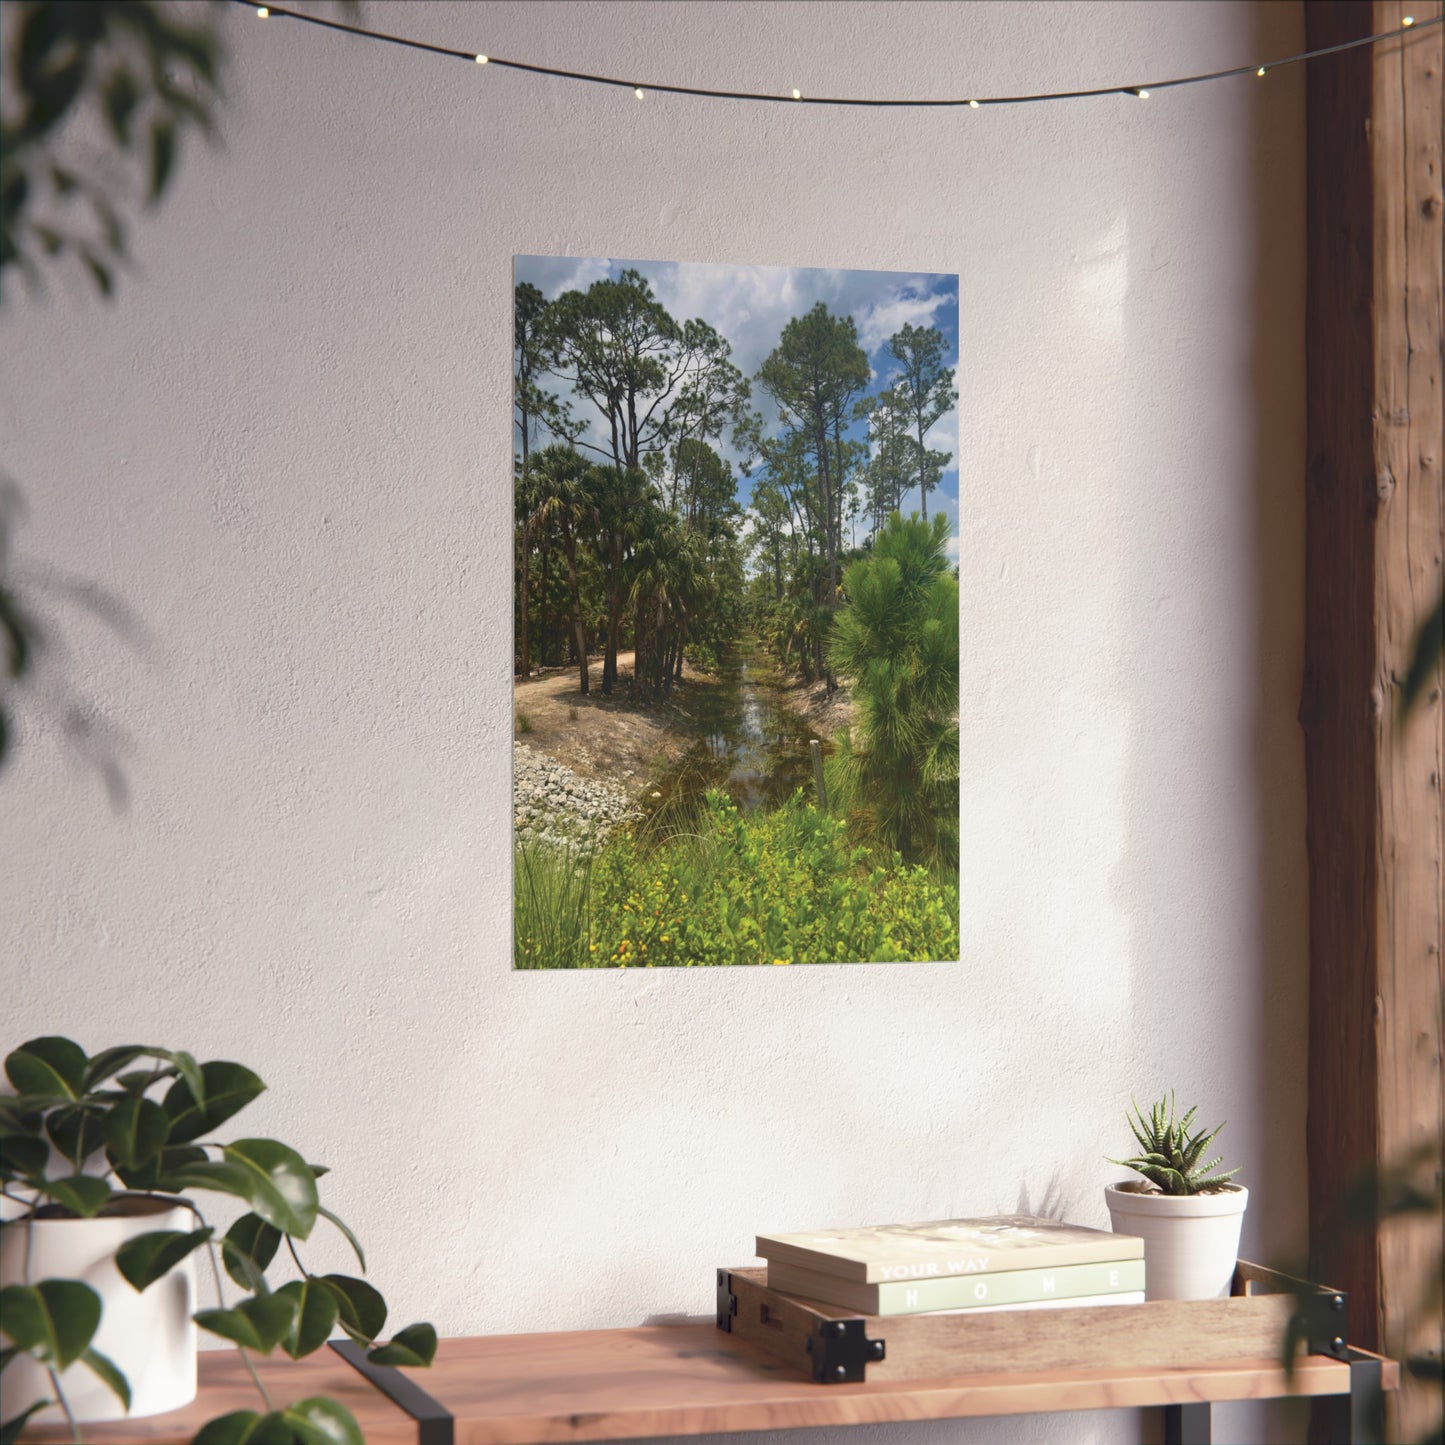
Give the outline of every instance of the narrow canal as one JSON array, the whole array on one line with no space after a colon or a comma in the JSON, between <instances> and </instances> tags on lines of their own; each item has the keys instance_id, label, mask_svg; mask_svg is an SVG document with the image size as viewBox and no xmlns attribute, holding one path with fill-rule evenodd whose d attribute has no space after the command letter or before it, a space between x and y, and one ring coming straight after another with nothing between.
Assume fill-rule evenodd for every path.
<instances>
[{"instance_id":1,"label":"narrow canal","mask_svg":"<svg viewBox=\"0 0 1445 1445\"><path fill-rule=\"evenodd\" d=\"M813 787L810 738L820 736L825 754L832 752L831 740L803 715L783 706L777 675L752 636L745 636L708 681L696 683L689 703L694 741L685 756L652 785L642 805L653 815L681 814L710 788L725 790L744 814L772 809L801 787L811 798Z\"/></svg>"}]
</instances>

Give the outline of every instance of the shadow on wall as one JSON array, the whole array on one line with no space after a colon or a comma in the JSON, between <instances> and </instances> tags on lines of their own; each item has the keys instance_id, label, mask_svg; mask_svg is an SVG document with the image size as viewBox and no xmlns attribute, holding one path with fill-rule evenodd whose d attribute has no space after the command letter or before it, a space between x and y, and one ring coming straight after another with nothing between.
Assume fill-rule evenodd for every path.
<instances>
[{"instance_id":1,"label":"shadow on wall","mask_svg":"<svg viewBox=\"0 0 1445 1445\"><path fill-rule=\"evenodd\" d=\"M1146 1074L1233 1122L1221 1143L1232 1165L1249 1144L1244 1254L1267 1260L1302 1256L1306 1223L1305 1131L1307 1046L1308 910L1303 737L1296 721L1304 642L1304 73L1298 66L1270 78L1270 86L1214 97L1244 108L1230 193L1198 196L1199 216L1234 216L1249 245L1238 273L1244 304L1222 297L1221 312L1254 317L1235 351L1190 358L1188 335L1178 338L1185 371L1216 392L1215 409L1243 417L1243 435L1222 437L1200 427L1190 454L1176 459L1148 455L1148 417L1129 418L1130 472L1156 466L1161 488L1181 485L1171 470L1208 489L1197 506L1172 498L1193 529L1170 542L1196 565L1195 592L1169 594L1148 544L1159 533L1146 522L1128 532L1135 550L1128 579L1131 655L1143 674L1161 678L1152 724L1131 737L1126 788L1137 807L1116 879L1119 904L1130 914L1135 970L1168 969L1191 950L1178 931L1193 916L1227 954L1194 953L1202 967L1167 975L1180 1027L1139 1064ZM1303 1439L1305 1416L1295 1402L1218 1407L1221 1439ZM1300 7L1259 5L1253 9L1253 53L1290 54L1304 48ZM1170 653L1170 610L1183 607L1194 615L1172 618L1172 634L1199 638L1194 656ZM1252 790L1253 829L1221 798ZM1196 689L1198 715L1168 680L1172 674ZM1141 376L1129 394L1147 412L1152 389ZM1135 1009L1158 990L1137 981ZM1190 876L1190 855L1200 858L1199 877ZM1141 237L1130 254L1150 254Z\"/></svg>"}]
</instances>

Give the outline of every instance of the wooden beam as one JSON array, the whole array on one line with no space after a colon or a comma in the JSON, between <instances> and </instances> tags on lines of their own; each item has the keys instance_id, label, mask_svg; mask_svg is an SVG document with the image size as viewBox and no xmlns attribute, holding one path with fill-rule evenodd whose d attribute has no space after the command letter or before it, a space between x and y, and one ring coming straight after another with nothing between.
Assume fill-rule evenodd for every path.
<instances>
[{"instance_id":1,"label":"wooden beam","mask_svg":"<svg viewBox=\"0 0 1445 1445\"><path fill-rule=\"evenodd\" d=\"M1306 666L1300 713L1306 741L1311 952L1308 1148L1311 1235L1317 1276L1351 1292L1351 1335L1394 1357L1443 1348L1441 1319L1420 1307L1422 1290L1439 1268L1439 1219L1408 1226L1341 1228L1341 1195L1360 1171L1397 1161L1424 1145L1437 1168L1445 1148L1445 1098L1442 1094L1442 774L1445 770L1439 676L1404 730L1397 726L1397 697L1417 628L1440 594L1445 536L1442 523L1442 55L1440 26L1311 63L1307 83L1308 147ZM1306 5L1307 44L1312 49L1439 16L1441 0L1311 0ZM1398 1433L1416 1439L1439 1413L1438 1392L1405 1389L1399 1399Z\"/></svg>"}]
</instances>

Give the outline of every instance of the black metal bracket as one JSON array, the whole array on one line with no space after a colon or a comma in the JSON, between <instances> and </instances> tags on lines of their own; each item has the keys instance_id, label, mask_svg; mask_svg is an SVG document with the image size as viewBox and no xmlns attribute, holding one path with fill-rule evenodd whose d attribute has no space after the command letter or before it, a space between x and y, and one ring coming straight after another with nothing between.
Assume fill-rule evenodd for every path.
<instances>
[{"instance_id":1,"label":"black metal bracket","mask_svg":"<svg viewBox=\"0 0 1445 1445\"><path fill-rule=\"evenodd\" d=\"M1305 1340L1307 1354L1322 1355L1341 1361L1349 1361L1348 1298L1346 1292L1335 1290L1322 1290L1297 1296L1303 1319L1302 1333Z\"/></svg>"},{"instance_id":2,"label":"black metal bracket","mask_svg":"<svg viewBox=\"0 0 1445 1445\"><path fill-rule=\"evenodd\" d=\"M716 1319L717 1327L726 1332L731 1332L731 1319L736 1316L738 1307L737 1297L731 1290L731 1279L729 1270L719 1268L717 1272L716 1307L717 1312Z\"/></svg>"},{"instance_id":3,"label":"black metal bracket","mask_svg":"<svg viewBox=\"0 0 1445 1445\"><path fill-rule=\"evenodd\" d=\"M813 1380L819 1383L860 1383L866 1381L866 1363L885 1359L886 1343L883 1339L871 1340L866 1337L864 1318L849 1318L821 1322L806 1340L806 1348L811 1357Z\"/></svg>"},{"instance_id":4,"label":"black metal bracket","mask_svg":"<svg viewBox=\"0 0 1445 1445\"><path fill-rule=\"evenodd\" d=\"M351 1340L329 1342L331 1349L418 1423L417 1445L454 1445L454 1417L447 1409L412 1380L395 1368L370 1362L364 1349Z\"/></svg>"}]
</instances>

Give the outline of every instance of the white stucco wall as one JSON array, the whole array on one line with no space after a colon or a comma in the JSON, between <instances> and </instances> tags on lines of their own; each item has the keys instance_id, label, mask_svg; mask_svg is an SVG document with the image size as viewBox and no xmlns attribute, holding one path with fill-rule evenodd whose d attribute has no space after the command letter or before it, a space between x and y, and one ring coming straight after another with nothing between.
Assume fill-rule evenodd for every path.
<instances>
[{"instance_id":1,"label":"white stucco wall","mask_svg":"<svg viewBox=\"0 0 1445 1445\"><path fill-rule=\"evenodd\" d=\"M1133 98L955 113L750 107L590 89L363 44L235 9L224 18L231 54L219 147L186 153L173 194L135 234L136 268L106 307L75 277L0 311L0 458L31 506L18 546L57 646L20 712L18 752L0 780L5 1048L40 1032L69 1032L89 1047L143 1039L250 1063L271 1089L243 1118L332 1166L325 1195L362 1236L397 1323L425 1316L449 1334L606 1326L710 1309L714 1265L748 1261L756 1229L1059 1206L1098 1225L1128 1102L1172 1087L1216 1120L1253 1193L1244 1246L1257 1258L1302 1246L1306 915L1302 754L1294 714L1302 645L1302 77L1297 71ZM510 262L514 252L952 271L961 277L963 949L956 964L519 975L509 968ZM1300 8L1287 4L369 3L366 20L421 38L630 77L817 93L1002 93L1164 78L1302 49ZM1123 1413L1066 1419L880 1427L878 1445L1127 1441L1140 1423ZM118 815L59 727L63 684L123 734L130 805ZM151 641L125 642L60 594L61 574L102 585L132 609ZM1222 1438L1255 1438L1264 1426L1238 1408L1217 1412ZM340 1244L315 1249L318 1264L345 1267Z\"/></svg>"}]
</instances>

